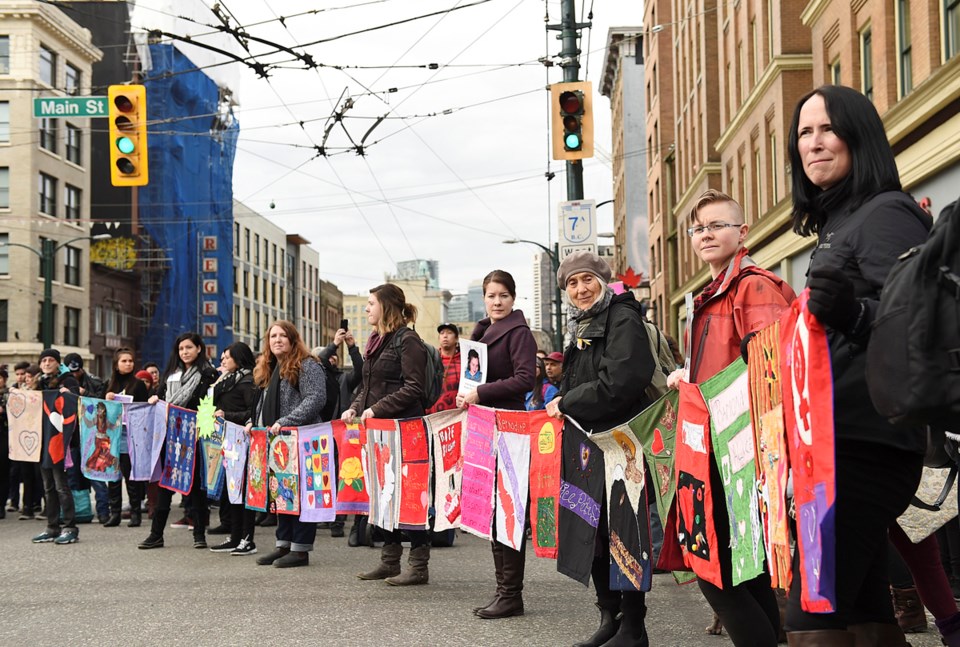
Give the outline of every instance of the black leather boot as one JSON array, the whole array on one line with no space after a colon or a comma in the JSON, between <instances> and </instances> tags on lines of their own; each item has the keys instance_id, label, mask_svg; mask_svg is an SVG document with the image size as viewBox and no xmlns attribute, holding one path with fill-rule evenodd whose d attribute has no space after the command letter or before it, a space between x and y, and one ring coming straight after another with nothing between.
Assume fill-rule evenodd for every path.
<instances>
[{"instance_id":1,"label":"black leather boot","mask_svg":"<svg viewBox=\"0 0 960 647\"><path fill-rule=\"evenodd\" d=\"M502 583L501 591L492 604L476 612L477 616L484 619L496 619L524 615L524 608L522 595L525 566L525 555L523 551L517 551L501 544L502 558Z\"/></svg>"},{"instance_id":2,"label":"black leather boot","mask_svg":"<svg viewBox=\"0 0 960 647\"><path fill-rule=\"evenodd\" d=\"M474 614L493 605L497 600L501 594L503 583L503 546L496 541L492 541L491 543L495 569L495 573L496 585L495 594L489 602L473 609Z\"/></svg>"},{"instance_id":3,"label":"black leather boot","mask_svg":"<svg viewBox=\"0 0 960 647\"><path fill-rule=\"evenodd\" d=\"M608 641L618 632L621 622L621 615L619 609L611 609L602 607L598 604L597 606L601 613L599 626L595 633L586 640L575 644L574 647L599 647Z\"/></svg>"}]
</instances>

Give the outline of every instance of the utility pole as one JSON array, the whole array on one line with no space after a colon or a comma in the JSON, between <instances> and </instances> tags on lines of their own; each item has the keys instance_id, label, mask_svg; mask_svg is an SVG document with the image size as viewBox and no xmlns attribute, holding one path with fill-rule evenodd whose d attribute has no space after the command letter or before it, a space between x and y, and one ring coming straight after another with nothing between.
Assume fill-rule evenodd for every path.
<instances>
[{"instance_id":1,"label":"utility pole","mask_svg":"<svg viewBox=\"0 0 960 647\"><path fill-rule=\"evenodd\" d=\"M579 60L578 36L580 30L591 26L591 22L581 23L576 22L575 9L575 0L561 0L561 24L547 25L546 29L560 32L558 39L562 40L561 59L559 65L563 70L563 82L574 82L579 81L578 75L580 67ZM567 200L580 200L584 199L583 188L583 169L581 160L566 161Z\"/></svg>"}]
</instances>

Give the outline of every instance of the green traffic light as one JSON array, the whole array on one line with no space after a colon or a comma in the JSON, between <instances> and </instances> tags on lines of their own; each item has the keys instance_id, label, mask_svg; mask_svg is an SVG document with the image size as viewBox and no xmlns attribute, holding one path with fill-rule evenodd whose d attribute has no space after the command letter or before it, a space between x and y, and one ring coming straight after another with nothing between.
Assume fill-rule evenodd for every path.
<instances>
[{"instance_id":1,"label":"green traffic light","mask_svg":"<svg viewBox=\"0 0 960 647\"><path fill-rule=\"evenodd\" d=\"M581 146L581 140L579 134L575 133L569 133L565 135L564 142L565 145L568 150L578 150Z\"/></svg>"},{"instance_id":2,"label":"green traffic light","mask_svg":"<svg viewBox=\"0 0 960 647\"><path fill-rule=\"evenodd\" d=\"M119 151L124 154L131 154L135 149L135 145L132 139L125 137L119 137L116 141L116 145Z\"/></svg>"}]
</instances>

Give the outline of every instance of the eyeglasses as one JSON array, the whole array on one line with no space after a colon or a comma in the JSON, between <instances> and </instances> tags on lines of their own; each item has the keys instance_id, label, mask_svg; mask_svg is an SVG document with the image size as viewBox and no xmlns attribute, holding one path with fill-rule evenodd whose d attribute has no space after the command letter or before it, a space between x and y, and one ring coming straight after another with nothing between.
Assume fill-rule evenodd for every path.
<instances>
[{"instance_id":1,"label":"eyeglasses","mask_svg":"<svg viewBox=\"0 0 960 647\"><path fill-rule=\"evenodd\" d=\"M718 232L726 228L733 227L739 228L743 224L735 224L719 222L715 222L707 225L700 225L692 227L686 229L688 236L692 238L696 235L701 235L707 231L714 233Z\"/></svg>"}]
</instances>

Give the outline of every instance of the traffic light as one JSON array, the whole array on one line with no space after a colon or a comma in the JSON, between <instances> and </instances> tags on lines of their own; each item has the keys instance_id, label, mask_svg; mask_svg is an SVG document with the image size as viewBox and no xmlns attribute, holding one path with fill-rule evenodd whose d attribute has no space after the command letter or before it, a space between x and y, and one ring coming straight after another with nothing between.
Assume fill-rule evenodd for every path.
<instances>
[{"instance_id":1,"label":"traffic light","mask_svg":"<svg viewBox=\"0 0 960 647\"><path fill-rule=\"evenodd\" d=\"M562 160L577 160L594 156L593 132L592 83L584 81L551 84L552 143L553 147L553 159Z\"/></svg>"},{"instance_id":2,"label":"traffic light","mask_svg":"<svg viewBox=\"0 0 960 647\"><path fill-rule=\"evenodd\" d=\"M145 88L141 85L113 85L108 88L108 98L111 180L112 186L145 186L148 182L147 119Z\"/></svg>"}]
</instances>

